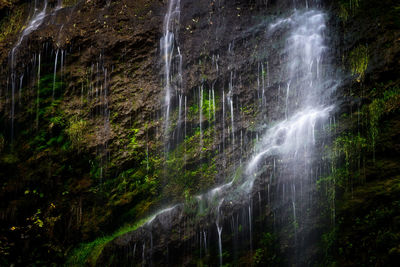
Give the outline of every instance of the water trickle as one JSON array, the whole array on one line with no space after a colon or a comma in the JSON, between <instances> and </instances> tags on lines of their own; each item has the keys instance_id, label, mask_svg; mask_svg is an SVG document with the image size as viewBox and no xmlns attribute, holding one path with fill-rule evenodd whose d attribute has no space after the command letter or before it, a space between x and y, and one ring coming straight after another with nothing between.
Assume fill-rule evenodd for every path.
<instances>
[{"instance_id":1,"label":"water trickle","mask_svg":"<svg viewBox=\"0 0 400 267\"><path fill-rule=\"evenodd\" d=\"M211 89L209 89L208 92L208 107L207 105L208 111L208 120L211 121L211 110L210 106L212 102L211 101Z\"/></svg>"},{"instance_id":2,"label":"water trickle","mask_svg":"<svg viewBox=\"0 0 400 267\"><path fill-rule=\"evenodd\" d=\"M15 73L12 73L12 98L11 115L11 142L12 144L14 133L14 121L15 103Z\"/></svg>"},{"instance_id":3,"label":"water trickle","mask_svg":"<svg viewBox=\"0 0 400 267\"><path fill-rule=\"evenodd\" d=\"M290 86L290 82L291 82L290 80L287 84L286 96L285 107L286 105L285 110L285 116L287 120L289 113L289 100Z\"/></svg>"},{"instance_id":4,"label":"water trickle","mask_svg":"<svg viewBox=\"0 0 400 267\"><path fill-rule=\"evenodd\" d=\"M234 120L234 116L233 99L233 73L231 72L229 87L229 91L227 96L229 101L230 106L231 122L232 141L232 146L234 149L235 143L235 135Z\"/></svg>"},{"instance_id":5,"label":"water trickle","mask_svg":"<svg viewBox=\"0 0 400 267\"><path fill-rule=\"evenodd\" d=\"M146 262L145 261L145 243L143 243L142 250L142 266L145 266Z\"/></svg>"},{"instance_id":6,"label":"water trickle","mask_svg":"<svg viewBox=\"0 0 400 267\"><path fill-rule=\"evenodd\" d=\"M53 90L52 97L54 101L55 87L56 78L57 68L57 64L59 49L57 49L55 57L54 69L53 80Z\"/></svg>"},{"instance_id":7,"label":"water trickle","mask_svg":"<svg viewBox=\"0 0 400 267\"><path fill-rule=\"evenodd\" d=\"M180 132L182 120L182 116L183 96L184 95L180 94L178 96L179 107L178 112L178 121L177 125L178 131L178 140L180 137Z\"/></svg>"},{"instance_id":8,"label":"water trickle","mask_svg":"<svg viewBox=\"0 0 400 267\"><path fill-rule=\"evenodd\" d=\"M249 236L250 248L251 253L252 251L252 245L253 247L252 242L252 214L251 207L251 203L250 201L248 208L249 224Z\"/></svg>"},{"instance_id":9,"label":"water trickle","mask_svg":"<svg viewBox=\"0 0 400 267\"><path fill-rule=\"evenodd\" d=\"M214 87L215 83L213 83L212 86L212 103L213 119L216 126L216 113L215 98L215 92Z\"/></svg>"},{"instance_id":10,"label":"water trickle","mask_svg":"<svg viewBox=\"0 0 400 267\"><path fill-rule=\"evenodd\" d=\"M39 129L39 99L40 83L40 79L41 61L41 55L39 52L38 59L38 66L37 83L37 91L36 108L36 129Z\"/></svg>"},{"instance_id":11,"label":"water trickle","mask_svg":"<svg viewBox=\"0 0 400 267\"><path fill-rule=\"evenodd\" d=\"M134 246L132 258L135 259L136 249L136 245L138 244L134 243Z\"/></svg>"},{"instance_id":12,"label":"water trickle","mask_svg":"<svg viewBox=\"0 0 400 267\"><path fill-rule=\"evenodd\" d=\"M187 124L186 126L187 118L187 97L185 94L184 107L184 115L185 119L184 122L185 120L184 131L184 137L186 137L187 131L186 133L186 128Z\"/></svg>"},{"instance_id":13,"label":"water trickle","mask_svg":"<svg viewBox=\"0 0 400 267\"><path fill-rule=\"evenodd\" d=\"M202 139L203 141L202 129L203 111L203 84L199 89L199 118L200 136L200 153L202 150L203 144Z\"/></svg>"},{"instance_id":14,"label":"water trickle","mask_svg":"<svg viewBox=\"0 0 400 267\"><path fill-rule=\"evenodd\" d=\"M225 150L225 94L223 90L222 91L222 151L224 152ZM224 155L224 161L223 163L225 168L225 163L226 161L225 156L225 152Z\"/></svg>"},{"instance_id":15,"label":"water trickle","mask_svg":"<svg viewBox=\"0 0 400 267\"><path fill-rule=\"evenodd\" d=\"M261 88L260 85L260 62L258 62L257 75L257 99L260 99L262 94L263 93L260 93Z\"/></svg>"},{"instance_id":16,"label":"water trickle","mask_svg":"<svg viewBox=\"0 0 400 267\"><path fill-rule=\"evenodd\" d=\"M207 233L204 229L203 231L204 247L205 255L207 255Z\"/></svg>"},{"instance_id":17,"label":"water trickle","mask_svg":"<svg viewBox=\"0 0 400 267\"><path fill-rule=\"evenodd\" d=\"M21 104L22 90L22 88L24 75L23 73L20 77L19 82L20 80L19 93L19 97L18 95L19 100L19 104Z\"/></svg>"},{"instance_id":18,"label":"water trickle","mask_svg":"<svg viewBox=\"0 0 400 267\"><path fill-rule=\"evenodd\" d=\"M150 256L151 264L149 265L153 265L152 264L153 255L152 257L153 254L153 235L151 231L150 234Z\"/></svg>"},{"instance_id":19,"label":"water trickle","mask_svg":"<svg viewBox=\"0 0 400 267\"><path fill-rule=\"evenodd\" d=\"M222 198L219 202L218 206L217 207L217 213L216 224L218 235L218 240L219 254L220 266L222 266L222 231L223 227L220 221L220 208L223 203L224 199Z\"/></svg>"},{"instance_id":20,"label":"water trickle","mask_svg":"<svg viewBox=\"0 0 400 267\"><path fill-rule=\"evenodd\" d=\"M165 132L169 131L168 130L171 104L171 86L172 75L171 71L173 55L174 51L174 45L177 40L178 32L179 28L180 10L180 0L170 0L168 6L168 10L164 18L163 29L163 35L160 41L160 49L162 54L162 58L164 62L164 78L165 100L166 111L165 112ZM182 57L178 48L178 52L180 60L180 67L182 63Z\"/></svg>"},{"instance_id":21,"label":"water trickle","mask_svg":"<svg viewBox=\"0 0 400 267\"><path fill-rule=\"evenodd\" d=\"M263 108L265 104L265 77L264 66L265 65L261 64L261 68L262 84L262 89L261 104Z\"/></svg>"}]
</instances>

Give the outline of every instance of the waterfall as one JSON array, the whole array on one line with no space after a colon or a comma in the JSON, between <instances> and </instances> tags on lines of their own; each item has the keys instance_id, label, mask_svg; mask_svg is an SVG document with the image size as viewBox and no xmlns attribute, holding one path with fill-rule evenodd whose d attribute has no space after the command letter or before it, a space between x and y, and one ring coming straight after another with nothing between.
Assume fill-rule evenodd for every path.
<instances>
[{"instance_id":1,"label":"waterfall","mask_svg":"<svg viewBox=\"0 0 400 267\"><path fill-rule=\"evenodd\" d=\"M312 187L314 175L310 173L313 161L312 157L316 146L316 133L329 117L334 105L327 100L335 88L335 82L322 75L321 69L329 66L321 64L326 48L324 39L325 21L326 14L318 10L294 10L288 17L276 20L267 27L266 33L271 36L279 29L286 34L280 34L286 56L277 76L275 71L271 77L282 77L278 82L270 78L270 70L274 71L267 61L266 66L260 60L257 71L257 101L261 101L261 108L267 110L266 90L272 85L286 84L286 91L279 100L284 103L280 109L280 119L272 124L264 120L260 124L265 125L263 132L257 130L251 138L257 137L253 153L243 164L243 170L239 170L239 175L233 175L230 180L194 198L197 202L200 211L208 208L210 212L216 210L215 225L217 229L219 265L223 265L222 246L222 235L224 216L220 211L238 212L237 205L243 207L242 221L248 234L250 250L253 249L253 233L257 231L257 222L253 218L256 206L252 206L253 190L262 190L254 187L255 181L263 175L266 183L265 187L268 209L273 214L274 226L282 221L279 212L274 205L281 207L285 204L288 209L289 217L293 216L293 224L295 243L300 240L298 228L305 216L304 206L311 207L312 200L307 191L302 189L305 185ZM172 92L177 93L179 105L178 118L178 128L181 122L183 99L179 91L171 67L176 43L177 29L180 13L180 1L170 0L164 21L163 36L160 41L161 50L164 64L165 114L165 134L168 134L169 119L171 108ZM227 94L221 89L222 106L219 114L221 119L220 133L222 149L222 167L227 168L225 136L230 137L228 115L231 115L232 149L234 153L235 140L233 78L233 70L230 70L229 90ZM207 100L204 94L204 79L200 87L195 87L194 104L198 104L199 111L200 145L204 143L207 124L203 122L203 105ZM182 203L156 212L146 224L149 229L155 220L159 222L164 215L170 214L179 206L181 210ZM208 106L212 104L213 119L216 119L214 82L208 93ZM199 239L194 241L202 247L202 240L207 255L206 235L203 230L203 242L201 231L194 234ZM185 132L186 137L187 97L185 94L184 102ZM241 128L240 140L241 152L243 137L248 138ZM228 50L229 55L233 53L234 42L230 42ZM181 69L182 56L178 48L179 65ZM235 106L240 110L243 104L237 101ZM217 59L213 58L213 63L218 66ZM214 227L214 220L207 225ZM261 195L258 191L259 203L261 203ZM209 108L208 116L211 121L211 112ZM224 124L228 118L228 125ZM241 126L237 124L238 131ZM296 186L301 189L296 191Z\"/></svg>"},{"instance_id":2,"label":"waterfall","mask_svg":"<svg viewBox=\"0 0 400 267\"><path fill-rule=\"evenodd\" d=\"M263 158L273 155L286 155L292 158L297 158L302 157L311 153L315 140L315 124L319 121L327 119L334 106L322 101L320 95L328 94L331 88L326 89L313 70L319 62L326 47L323 42L323 31L325 27L325 14L319 11L313 10L305 12L295 11L291 17L278 21L270 26L270 31L273 31L280 27L291 27L286 49L289 55L285 72L288 78L287 85L285 115L286 119L267 130L257 147L258 151L248 165L247 169L249 174L254 173L257 169L257 165ZM296 91L297 98L291 104L290 88ZM291 115L290 110L295 110Z\"/></svg>"}]
</instances>

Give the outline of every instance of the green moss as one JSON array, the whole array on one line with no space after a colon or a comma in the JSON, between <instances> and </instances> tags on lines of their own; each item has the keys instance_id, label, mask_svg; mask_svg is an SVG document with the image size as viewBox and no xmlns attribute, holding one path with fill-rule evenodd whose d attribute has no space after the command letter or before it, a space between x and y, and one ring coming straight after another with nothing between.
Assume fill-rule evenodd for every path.
<instances>
[{"instance_id":1,"label":"green moss","mask_svg":"<svg viewBox=\"0 0 400 267\"><path fill-rule=\"evenodd\" d=\"M339 10L338 15L344 23L345 22L346 22L350 16L352 16L356 14L359 9L359 8L361 1L362 0L340 0L339 3Z\"/></svg>"},{"instance_id":2,"label":"green moss","mask_svg":"<svg viewBox=\"0 0 400 267\"><path fill-rule=\"evenodd\" d=\"M5 140L4 136L0 133L0 154L2 152L5 147Z\"/></svg>"},{"instance_id":3,"label":"green moss","mask_svg":"<svg viewBox=\"0 0 400 267\"><path fill-rule=\"evenodd\" d=\"M144 218L131 225L127 225L121 228L114 233L108 236L100 237L90 242L81 244L75 249L71 252L66 262L66 266L83 266L87 264L92 266L96 265L97 260L101 253L103 249L108 243L116 238L125 234L129 232L134 231L143 225L153 217L151 215L150 217Z\"/></svg>"},{"instance_id":4,"label":"green moss","mask_svg":"<svg viewBox=\"0 0 400 267\"><path fill-rule=\"evenodd\" d=\"M255 118L257 114L257 106L254 104L249 104L251 105L241 107L240 110L245 116Z\"/></svg>"},{"instance_id":5,"label":"green moss","mask_svg":"<svg viewBox=\"0 0 400 267\"><path fill-rule=\"evenodd\" d=\"M380 122L383 116L389 114L398 110L400 106L400 88L396 87L394 88L386 89L381 93L381 97L375 98L368 106L368 111L367 109L368 114L369 124L369 136L371 141L373 153L373 159L375 162L375 149L377 140L379 136L380 128Z\"/></svg>"},{"instance_id":6,"label":"green moss","mask_svg":"<svg viewBox=\"0 0 400 267\"><path fill-rule=\"evenodd\" d=\"M83 145L87 137L88 125L87 121L80 119L77 117L72 117L69 122L68 124L68 128L65 130L71 141L73 147L79 150Z\"/></svg>"},{"instance_id":7,"label":"green moss","mask_svg":"<svg viewBox=\"0 0 400 267\"><path fill-rule=\"evenodd\" d=\"M62 6L65 7L73 6L77 4L78 0L63 0L62 2Z\"/></svg>"},{"instance_id":8,"label":"green moss","mask_svg":"<svg viewBox=\"0 0 400 267\"><path fill-rule=\"evenodd\" d=\"M139 129L132 128L130 131L131 131L130 142L128 146L129 149L135 151L139 145L137 138L137 134L139 131Z\"/></svg>"},{"instance_id":9,"label":"green moss","mask_svg":"<svg viewBox=\"0 0 400 267\"><path fill-rule=\"evenodd\" d=\"M199 106L196 104L194 104L189 107L188 116L189 119L195 119L198 115L199 117Z\"/></svg>"},{"instance_id":10,"label":"green moss","mask_svg":"<svg viewBox=\"0 0 400 267\"><path fill-rule=\"evenodd\" d=\"M350 165L361 156L361 154L367 146L366 139L359 134L355 135L348 133L340 136L334 141L334 145L333 150L334 155L339 157L344 154L346 168L348 169L352 166Z\"/></svg>"},{"instance_id":11,"label":"green moss","mask_svg":"<svg viewBox=\"0 0 400 267\"><path fill-rule=\"evenodd\" d=\"M215 120L214 116L214 112L216 109L216 104L215 106L213 102L218 103L219 99L218 95L213 96L215 97L214 102L213 101L212 97L209 93L209 89L203 89L203 101L201 106L202 108L202 114L203 118L211 122ZM199 118L199 105L198 103L194 103L189 107L188 114L188 119L191 120L195 120Z\"/></svg>"},{"instance_id":12,"label":"green moss","mask_svg":"<svg viewBox=\"0 0 400 267\"><path fill-rule=\"evenodd\" d=\"M353 75L357 76L356 80L360 81L364 78L365 72L368 66L369 58L369 54L368 49L367 47L363 45L359 45L359 46L355 48L350 52L349 56L349 60L350 68L352 75Z\"/></svg>"},{"instance_id":13,"label":"green moss","mask_svg":"<svg viewBox=\"0 0 400 267\"><path fill-rule=\"evenodd\" d=\"M212 149L214 141L215 129L209 127L200 134L200 129L197 129L191 136L187 136L184 141L168 154L167 163L166 174L168 178L168 183L165 188L164 191L165 196L175 198L181 200L183 199L184 192L189 192L193 194L208 188L214 183L216 172L216 158Z\"/></svg>"},{"instance_id":14,"label":"green moss","mask_svg":"<svg viewBox=\"0 0 400 267\"><path fill-rule=\"evenodd\" d=\"M338 15L342 21L346 22L347 21L349 17L349 13L348 8L344 3L340 2L339 5L339 11Z\"/></svg>"},{"instance_id":15,"label":"green moss","mask_svg":"<svg viewBox=\"0 0 400 267\"><path fill-rule=\"evenodd\" d=\"M24 5L19 6L13 9L10 15L4 18L0 21L0 42L10 41L12 36L18 33L22 29L24 20Z\"/></svg>"}]
</instances>

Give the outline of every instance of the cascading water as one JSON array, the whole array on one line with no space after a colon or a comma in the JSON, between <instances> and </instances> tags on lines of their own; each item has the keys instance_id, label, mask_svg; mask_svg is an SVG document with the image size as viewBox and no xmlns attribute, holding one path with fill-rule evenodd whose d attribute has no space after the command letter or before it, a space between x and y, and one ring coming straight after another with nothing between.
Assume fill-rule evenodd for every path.
<instances>
[{"instance_id":1,"label":"cascading water","mask_svg":"<svg viewBox=\"0 0 400 267\"><path fill-rule=\"evenodd\" d=\"M276 30L280 27L289 27L291 30L287 41L287 45L285 49L288 55L284 77L288 77L286 81L287 85L285 115L286 119L267 130L262 139L257 146L257 151L248 165L247 170L249 174L256 172L258 163L265 157L275 155L285 155L291 158L300 159L308 156L312 151L315 144L315 127L318 122L329 117L329 113L334 107L325 102L321 95L329 95L333 88L324 88L327 81L318 76L318 71L321 67L320 64L323 53L326 47L323 42L323 31L325 27L325 14L319 11L314 10L305 12L295 11L291 17L280 20L270 26L269 30L272 32ZM251 185L252 179L245 182Z\"/></svg>"},{"instance_id":2,"label":"cascading water","mask_svg":"<svg viewBox=\"0 0 400 267\"><path fill-rule=\"evenodd\" d=\"M335 88L330 78L321 76L321 64L326 48L324 43L325 13L316 10L308 11L294 11L290 17L279 20L268 28L271 34L283 28L289 29L285 50L287 57L283 77L287 78L282 82L287 84L285 100L285 119L268 129L257 145L256 152L247 166L246 172L249 177L242 186L247 192L251 191L258 172L262 172L265 162L269 165L273 165L275 171L275 159L279 160L279 173L276 181L268 181L268 203L270 203L269 191L271 182L278 190L282 189L282 196L277 192L274 202L275 208L286 206L292 210L292 218L295 252L295 262L302 264L301 252L307 238L307 222L310 216L307 210L313 208L312 192L315 187L315 176L313 172L314 155L316 150L316 135L321 133L320 128L327 120L334 107L327 98ZM305 233L299 238L300 229ZM281 212L282 216L289 216ZM296 190L297 186L301 190Z\"/></svg>"}]
</instances>

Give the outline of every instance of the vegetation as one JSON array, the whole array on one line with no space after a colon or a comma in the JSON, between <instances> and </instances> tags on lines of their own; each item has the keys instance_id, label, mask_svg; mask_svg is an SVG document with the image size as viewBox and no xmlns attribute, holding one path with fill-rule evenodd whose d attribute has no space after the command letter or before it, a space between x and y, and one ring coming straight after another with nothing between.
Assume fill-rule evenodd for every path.
<instances>
[{"instance_id":1,"label":"vegetation","mask_svg":"<svg viewBox=\"0 0 400 267\"><path fill-rule=\"evenodd\" d=\"M79 1L77 0L63 0L62 3L64 7L73 6Z\"/></svg>"},{"instance_id":2,"label":"vegetation","mask_svg":"<svg viewBox=\"0 0 400 267\"><path fill-rule=\"evenodd\" d=\"M327 148L331 169L331 173L318 181L318 190L326 199L320 207L330 220L326 221L332 226L326 230L321 240L322 256L325 265L339 264L349 266L362 262L374 265L386 265L391 266L399 256L396 245L398 241L398 222L391 219L397 216L398 209L394 191L398 190L398 180L396 172L396 159L390 159L383 155L392 149L382 144L386 139L390 142L398 129L387 122L392 120L396 121L396 114L400 107L400 92L397 86L392 87L392 81L387 84L381 84L369 92L368 97L373 100L361 108L357 116L363 118L356 134L352 133L356 131L357 127L349 128L336 137L332 144L332 148ZM342 123L353 125L351 116L342 116ZM376 151L377 143L380 143L379 156Z\"/></svg>"},{"instance_id":3,"label":"vegetation","mask_svg":"<svg viewBox=\"0 0 400 267\"><path fill-rule=\"evenodd\" d=\"M349 55L350 67L350 68L352 75L357 75L357 81L359 82L363 79L368 66L369 58L368 48L367 47L363 45L359 45L359 46L352 50Z\"/></svg>"},{"instance_id":4,"label":"vegetation","mask_svg":"<svg viewBox=\"0 0 400 267\"><path fill-rule=\"evenodd\" d=\"M86 141L86 136L88 128L87 123L86 121L77 117L73 117L70 121L67 130L66 128L66 133L67 133L71 141L73 147L79 150L83 146L85 139Z\"/></svg>"},{"instance_id":5,"label":"vegetation","mask_svg":"<svg viewBox=\"0 0 400 267\"><path fill-rule=\"evenodd\" d=\"M255 251L254 258L254 262L256 266L278 266L283 263L282 260L279 255L280 255L280 250L278 245L279 243L277 238L274 233L265 232L267 233L263 233L262 237L259 242L259 248Z\"/></svg>"},{"instance_id":6,"label":"vegetation","mask_svg":"<svg viewBox=\"0 0 400 267\"><path fill-rule=\"evenodd\" d=\"M5 17L4 18L0 20L0 43L6 42L12 40L10 39L14 36L22 29L24 21L24 6L20 6L12 9L12 11L10 15ZM11 2L8 2L8 5L11 5Z\"/></svg>"},{"instance_id":7,"label":"vegetation","mask_svg":"<svg viewBox=\"0 0 400 267\"><path fill-rule=\"evenodd\" d=\"M145 219L138 220L135 224L122 227L117 231L110 235L102 237L97 238L90 242L81 244L75 249L71 252L66 263L69 266L82 266L88 264L91 266L95 266L98 258L101 254L102 250L106 244L114 239L127 233L135 230L145 224L150 218L143 218Z\"/></svg>"},{"instance_id":8,"label":"vegetation","mask_svg":"<svg viewBox=\"0 0 400 267\"><path fill-rule=\"evenodd\" d=\"M216 167L216 161L215 154L212 148L214 143L215 134L214 129L211 127L206 129L201 134L199 128L194 132L192 136L187 136L183 142L177 146L175 150L171 151L168 156L167 162L168 184L166 185L165 192L166 196L182 200L184 192L190 192L190 194L194 194L197 192L202 191L210 187L214 183L217 172Z\"/></svg>"}]
</instances>

